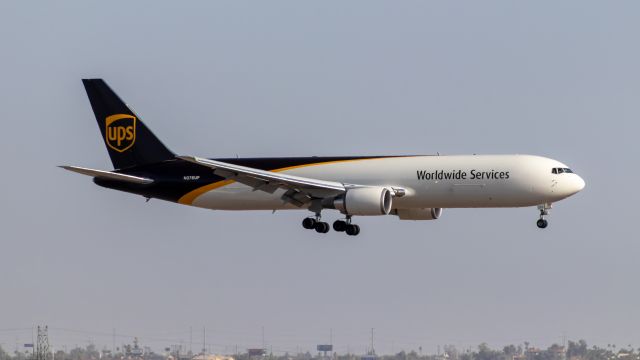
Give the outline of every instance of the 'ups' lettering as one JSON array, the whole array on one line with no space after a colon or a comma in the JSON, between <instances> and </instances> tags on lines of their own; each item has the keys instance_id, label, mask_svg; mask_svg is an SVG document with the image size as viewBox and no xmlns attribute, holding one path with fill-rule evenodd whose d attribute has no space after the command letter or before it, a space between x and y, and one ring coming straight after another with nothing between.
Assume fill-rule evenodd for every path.
<instances>
[{"instance_id":1,"label":"'ups' lettering","mask_svg":"<svg viewBox=\"0 0 640 360\"><path fill-rule=\"evenodd\" d=\"M133 126L128 126L126 127L121 126L117 127L111 127L107 129L108 133L108 140L116 142L116 146L121 146L123 140L127 140L129 141L134 139L134 132Z\"/></svg>"}]
</instances>

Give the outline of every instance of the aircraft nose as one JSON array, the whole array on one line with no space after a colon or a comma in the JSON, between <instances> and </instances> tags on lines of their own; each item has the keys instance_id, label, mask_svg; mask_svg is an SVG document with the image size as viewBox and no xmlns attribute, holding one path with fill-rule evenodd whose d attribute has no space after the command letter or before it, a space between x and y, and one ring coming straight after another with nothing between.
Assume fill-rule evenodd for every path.
<instances>
[{"instance_id":1,"label":"aircraft nose","mask_svg":"<svg viewBox=\"0 0 640 360\"><path fill-rule=\"evenodd\" d=\"M583 190L586 184L585 182L580 176L576 175L577 179L576 180L576 187L577 191L576 192Z\"/></svg>"},{"instance_id":2,"label":"aircraft nose","mask_svg":"<svg viewBox=\"0 0 640 360\"><path fill-rule=\"evenodd\" d=\"M570 187L569 191L571 195L575 194L579 192L584 189L585 185L585 181L578 175L574 174L573 178L570 183Z\"/></svg>"}]
</instances>

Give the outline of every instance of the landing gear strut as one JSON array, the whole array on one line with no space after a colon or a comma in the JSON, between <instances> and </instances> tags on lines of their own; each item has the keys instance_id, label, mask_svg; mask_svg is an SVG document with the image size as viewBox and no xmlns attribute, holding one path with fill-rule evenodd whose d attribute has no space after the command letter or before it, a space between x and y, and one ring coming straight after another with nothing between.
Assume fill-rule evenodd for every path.
<instances>
[{"instance_id":1,"label":"landing gear strut","mask_svg":"<svg viewBox=\"0 0 640 360\"><path fill-rule=\"evenodd\" d=\"M548 225L548 221L543 217L549 215L549 211L552 207L552 205L550 204L543 204L538 206L538 208L540 212L540 216L536 223L537 227L543 229L547 227Z\"/></svg>"}]
</instances>

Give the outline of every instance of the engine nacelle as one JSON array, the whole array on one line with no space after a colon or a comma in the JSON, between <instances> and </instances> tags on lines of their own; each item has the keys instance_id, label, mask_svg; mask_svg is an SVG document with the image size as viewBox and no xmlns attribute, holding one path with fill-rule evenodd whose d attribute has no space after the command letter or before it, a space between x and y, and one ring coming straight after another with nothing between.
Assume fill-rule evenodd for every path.
<instances>
[{"instance_id":1,"label":"engine nacelle","mask_svg":"<svg viewBox=\"0 0 640 360\"><path fill-rule=\"evenodd\" d=\"M397 216L402 220L433 220L437 219L441 216L442 212L442 208L426 208L422 209L394 209L393 214Z\"/></svg>"},{"instance_id":2,"label":"engine nacelle","mask_svg":"<svg viewBox=\"0 0 640 360\"><path fill-rule=\"evenodd\" d=\"M392 193L389 189L381 187L365 187L359 188L348 189L344 195L335 199L332 205L338 210L345 214L363 216L386 215L390 213L392 206Z\"/></svg>"}]
</instances>

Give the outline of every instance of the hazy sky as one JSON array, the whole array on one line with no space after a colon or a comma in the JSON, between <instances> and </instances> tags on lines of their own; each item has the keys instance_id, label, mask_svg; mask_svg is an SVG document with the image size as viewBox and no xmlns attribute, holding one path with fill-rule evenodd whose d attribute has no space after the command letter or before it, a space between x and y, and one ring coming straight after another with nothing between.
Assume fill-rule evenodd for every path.
<instances>
[{"instance_id":1,"label":"hazy sky","mask_svg":"<svg viewBox=\"0 0 640 360\"><path fill-rule=\"evenodd\" d=\"M261 326L273 351L308 349L328 340L331 327L336 350L364 352L373 326L379 353L418 348L433 352L440 343L468 347L485 341L493 346L528 341L539 347L561 341L561 335L594 343L640 344L638 205L640 199L637 137L640 130L640 3L636 1L597 2L587 1L363 1L270 1L184 2L130 1L0 2L0 110L3 164L0 180L0 345L8 349L31 338L30 331L9 331L48 323L53 344L111 344L110 332L141 337L143 344L159 349L182 340L188 343L190 325L200 343L202 326L207 326L207 341L217 353L261 345ZM403 223L394 217L357 219L363 233L355 238L332 232L323 236L301 228L304 212L215 212L143 198L98 187L88 178L56 168L63 164L112 169L81 81L82 77L103 77L138 113L148 125L176 154L216 157L402 154L527 153L548 156L568 164L588 182L583 192L554 206L548 230L536 229L537 209L445 210L440 221ZM118 344L132 340L118 336Z\"/></svg>"}]
</instances>

